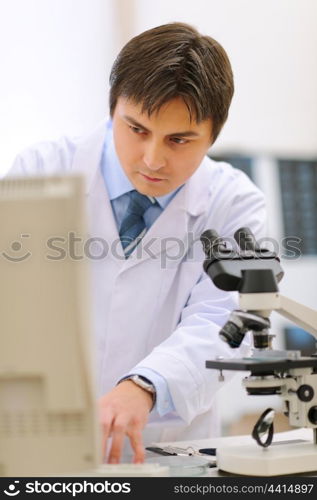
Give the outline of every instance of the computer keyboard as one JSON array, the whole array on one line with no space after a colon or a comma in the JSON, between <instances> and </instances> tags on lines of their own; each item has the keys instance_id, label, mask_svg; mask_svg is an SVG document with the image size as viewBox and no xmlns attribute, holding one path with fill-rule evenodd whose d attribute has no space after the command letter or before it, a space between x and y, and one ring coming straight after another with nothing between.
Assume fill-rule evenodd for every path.
<instances>
[{"instance_id":1,"label":"computer keyboard","mask_svg":"<svg viewBox=\"0 0 317 500\"><path fill-rule=\"evenodd\" d=\"M131 464L133 463L123 463L119 464L102 464L97 468L93 470L83 473L82 476L107 477L161 477L170 475L170 468L167 466L163 466L159 464L153 463Z\"/></svg>"}]
</instances>

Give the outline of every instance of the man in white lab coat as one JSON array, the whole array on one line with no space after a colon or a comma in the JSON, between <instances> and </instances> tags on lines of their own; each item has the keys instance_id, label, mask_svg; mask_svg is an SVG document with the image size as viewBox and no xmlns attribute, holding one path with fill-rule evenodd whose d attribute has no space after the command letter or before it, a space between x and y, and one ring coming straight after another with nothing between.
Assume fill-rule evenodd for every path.
<instances>
[{"instance_id":1,"label":"man in white lab coat","mask_svg":"<svg viewBox=\"0 0 317 500\"><path fill-rule=\"evenodd\" d=\"M233 93L233 78L229 60L223 48L212 38L200 35L193 27L179 23L170 23L147 31L134 38L123 48L115 62L110 77L110 121L100 124L92 134L82 139L64 138L57 142L41 144L27 150L18 157L10 173L15 175L81 172L86 176L87 200L90 219L90 236L96 239L95 254L91 256L93 277L93 302L95 322L100 413L105 450L108 442L107 461L117 463L122 456L124 438L128 435L135 463L144 461L144 446L152 441L200 438L216 435L213 401L220 384L215 371L205 369L205 361L219 356L240 356L248 347L246 343L234 352L219 339L218 332L237 303L235 294L219 291L202 271L204 257L199 238L204 229L213 228L223 237L231 237L238 228L248 225L257 237L263 236L265 221L265 203L261 193L243 173L226 164L213 162L206 155L226 120Z\"/></svg>"}]
</instances>

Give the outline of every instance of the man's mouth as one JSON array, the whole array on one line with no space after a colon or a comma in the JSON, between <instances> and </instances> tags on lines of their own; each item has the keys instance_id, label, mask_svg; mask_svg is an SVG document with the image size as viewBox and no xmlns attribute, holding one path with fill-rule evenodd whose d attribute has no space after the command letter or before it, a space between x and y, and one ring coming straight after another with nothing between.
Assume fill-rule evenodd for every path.
<instances>
[{"instance_id":1,"label":"man's mouth","mask_svg":"<svg viewBox=\"0 0 317 500\"><path fill-rule=\"evenodd\" d=\"M165 179L153 177L150 177L140 172L140 173L144 179L145 178L147 181L154 182L160 182L164 180L165 180Z\"/></svg>"}]
</instances>

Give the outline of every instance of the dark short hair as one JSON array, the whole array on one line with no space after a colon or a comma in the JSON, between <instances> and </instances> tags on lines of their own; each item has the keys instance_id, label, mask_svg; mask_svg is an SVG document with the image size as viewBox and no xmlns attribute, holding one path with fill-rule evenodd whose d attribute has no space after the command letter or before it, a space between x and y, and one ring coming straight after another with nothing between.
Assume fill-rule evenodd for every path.
<instances>
[{"instance_id":1,"label":"dark short hair","mask_svg":"<svg viewBox=\"0 0 317 500\"><path fill-rule=\"evenodd\" d=\"M217 41L210 37L201 35L195 28L187 24L175 22L159 26L144 32L133 38L122 48L113 65L110 76L110 114L113 116L118 97L124 97L130 99L136 103L142 103L142 112L147 112L149 116L160 109L162 105L174 98L181 97L187 106L191 117L195 119L197 123L210 118L213 124L212 139L214 143L227 117L234 90L233 75L229 59L224 49Z\"/></svg>"}]
</instances>

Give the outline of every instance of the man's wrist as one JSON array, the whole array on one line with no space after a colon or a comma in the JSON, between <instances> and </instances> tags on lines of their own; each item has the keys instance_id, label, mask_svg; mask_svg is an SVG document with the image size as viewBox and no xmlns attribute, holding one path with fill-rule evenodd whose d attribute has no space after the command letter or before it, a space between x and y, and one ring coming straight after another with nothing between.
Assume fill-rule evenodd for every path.
<instances>
[{"instance_id":1,"label":"man's wrist","mask_svg":"<svg viewBox=\"0 0 317 500\"><path fill-rule=\"evenodd\" d=\"M126 377L119 382L120 383L129 380L133 382L136 385L151 395L152 399L152 406L150 410L151 411L152 411L156 403L156 390L154 385L150 380L143 376L135 374L133 374Z\"/></svg>"}]
</instances>

